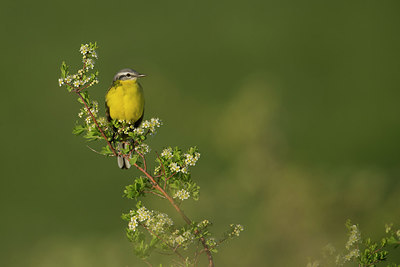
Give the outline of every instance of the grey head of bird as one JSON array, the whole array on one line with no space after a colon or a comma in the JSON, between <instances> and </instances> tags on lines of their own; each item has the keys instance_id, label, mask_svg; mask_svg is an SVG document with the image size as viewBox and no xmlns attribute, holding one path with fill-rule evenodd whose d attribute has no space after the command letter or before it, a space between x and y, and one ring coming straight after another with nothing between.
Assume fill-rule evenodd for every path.
<instances>
[{"instance_id":1,"label":"grey head of bird","mask_svg":"<svg viewBox=\"0 0 400 267\"><path fill-rule=\"evenodd\" d=\"M140 73L132 69L126 68L127 69L123 69L116 73L113 79L113 83L114 82L118 80L125 80L136 79L141 77L145 77L146 75Z\"/></svg>"}]
</instances>

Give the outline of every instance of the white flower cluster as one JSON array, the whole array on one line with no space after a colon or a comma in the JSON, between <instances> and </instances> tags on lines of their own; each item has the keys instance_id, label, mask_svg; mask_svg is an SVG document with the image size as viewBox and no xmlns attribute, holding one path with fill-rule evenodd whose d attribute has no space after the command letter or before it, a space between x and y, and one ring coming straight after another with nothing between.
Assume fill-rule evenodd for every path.
<instances>
[{"instance_id":1,"label":"white flower cluster","mask_svg":"<svg viewBox=\"0 0 400 267\"><path fill-rule=\"evenodd\" d=\"M135 151L139 152L140 154L144 155L150 152L150 148L149 145L148 145L144 143L143 143L139 145L138 144L135 148Z\"/></svg>"},{"instance_id":2,"label":"white flower cluster","mask_svg":"<svg viewBox=\"0 0 400 267\"><path fill-rule=\"evenodd\" d=\"M94 48L90 46L88 45L90 44L82 44L80 48L80 52L83 56L84 59L88 57L89 56L95 58L97 58L97 54Z\"/></svg>"},{"instance_id":3,"label":"white flower cluster","mask_svg":"<svg viewBox=\"0 0 400 267\"><path fill-rule=\"evenodd\" d=\"M132 216L128 225L129 230L135 231L137 226L138 226L138 224L136 216L133 216L133 218Z\"/></svg>"},{"instance_id":4,"label":"white flower cluster","mask_svg":"<svg viewBox=\"0 0 400 267\"><path fill-rule=\"evenodd\" d=\"M360 232L357 226L358 225L351 225L350 228L350 233L349 238L345 246L347 250L349 250L351 246L352 246L360 240L361 236Z\"/></svg>"},{"instance_id":5,"label":"white flower cluster","mask_svg":"<svg viewBox=\"0 0 400 267\"><path fill-rule=\"evenodd\" d=\"M132 216L131 217L128 227L130 230L135 231L137 226L138 226L138 222L143 222L146 220L150 219L151 213L153 212L151 212L144 207L140 207L136 212L136 215ZM131 210L129 214L133 215L135 212Z\"/></svg>"},{"instance_id":6,"label":"white flower cluster","mask_svg":"<svg viewBox=\"0 0 400 267\"><path fill-rule=\"evenodd\" d=\"M82 55L82 59L83 65L82 69L78 70L77 74L69 75L64 78L60 78L58 81L60 87L65 84L70 87L79 88L85 85L89 87L99 82L93 73L91 76L87 77L84 74L91 69L93 69L95 63L94 58L97 59L96 46L94 45L85 44L80 46L80 52Z\"/></svg>"},{"instance_id":7,"label":"white flower cluster","mask_svg":"<svg viewBox=\"0 0 400 267\"><path fill-rule=\"evenodd\" d=\"M65 84L69 86L77 88L81 86L87 85L89 87L99 82L97 78L94 78L94 76L88 77L84 79L82 79L82 76L78 74L73 74L75 75L69 75L65 78L59 78L58 82L60 87ZM86 84L90 83L89 84L89 85Z\"/></svg>"},{"instance_id":8,"label":"white flower cluster","mask_svg":"<svg viewBox=\"0 0 400 267\"><path fill-rule=\"evenodd\" d=\"M174 198L178 198L183 201L184 200L188 199L190 197L190 193L187 191L183 189L179 190L179 191L175 193Z\"/></svg>"},{"instance_id":9,"label":"white flower cluster","mask_svg":"<svg viewBox=\"0 0 400 267\"><path fill-rule=\"evenodd\" d=\"M234 236L238 236L240 235L240 231L241 233L244 229L245 228L241 225L239 224L233 225L235 224L231 224L230 227L232 228L232 232L228 235L231 237Z\"/></svg>"},{"instance_id":10,"label":"white flower cluster","mask_svg":"<svg viewBox=\"0 0 400 267\"><path fill-rule=\"evenodd\" d=\"M123 133L124 134L129 134L133 129L134 131L134 125L129 123L124 120L118 120L118 121L123 124L122 125L118 127L118 132L119 134Z\"/></svg>"},{"instance_id":11,"label":"white flower cluster","mask_svg":"<svg viewBox=\"0 0 400 267\"><path fill-rule=\"evenodd\" d=\"M145 130L149 130L150 135L151 134L155 134L156 132L156 128L157 128L161 127L162 123L162 121L158 118L152 118L149 120L147 120L143 122L139 128L135 129L136 133L140 134L144 134L145 132Z\"/></svg>"},{"instance_id":12,"label":"white flower cluster","mask_svg":"<svg viewBox=\"0 0 400 267\"><path fill-rule=\"evenodd\" d=\"M353 258L356 258L360 256L360 250L356 248L352 249L354 250L349 251L349 253L344 256L345 261L349 261Z\"/></svg>"},{"instance_id":13,"label":"white flower cluster","mask_svg":"<svg viewBox=\"0 0 400 267\"><path fill-rule=\"evenodd\" d=\"M357 225L352 225L349 227L350 231L349 238L345 246L346 248L349 252L344 256L338 254L336 258L336 264L340 266L344 265L347 262L351 260L360 256L360 251L357 246L353 246L356 244L361 240L361 234L359 230Z\"/></svg>"},{"instance_id":14,"label":"white flower cluster","mask_svg":"<svg viewBox=\"0 0 400 267\"><path fill-rule=\"evenodd\" d=\"M210 226L210 222L206 219L204 220L201 222L200 222L197 224L198 228L204 228L208 226L209 224Z\"/></svg>"},{"instance_id":15,"label":"white flower cluster","mask_svg":"<svg viewBox=\"0 0 400 267\"><path fill-rule=\"evenodd\" d=\"M172 172L176 172L176 173L180 171L181 171L181 169L179 165L175 162L171 162L173 163L170 163L169 167Z\"/></svg>"},{"instance_id":16,"label":"white flower cluster","mask_svg":"<svg viewBox=\"0 0 400 267\"><path fill-rule=\"evenodd\" d=\"M97 120L98 124L102 127L104 127L108 128L108 120L104 117L99 117Z\"/></svg>"},{"instance_id":17,"label":"white flower cluster","mask_svg":"<svg viewBox=\"0 0 400 267\"><path fill-rule=\"evenodd\" d=\"M188 172L188 166L195 166L200 157L200 153L196 152L195 151L194 155L190 154L184 154L183 156L185 157L183 166L180 166L178 163L174 162L170 163L168 167L170 168L171 172L177 172L175 173L181 172L185 174L189 173ZM170 159L173 157L172 150L171 148L167 148L162 152L161 156L167 158L165 159Z\"/></svg>"},{"instance_id":18,"label":"white flower cluster","mask_svg":"<svg viewBox=\"0 0 400 267\"><path fill-rule=\"evenodd\" d=\"M144 207L142 207L137 210L137 217L140 223L141 222L142 222L146 220L150 219L151 212Z\"/></svg>"},{"instance_id":19,"label":"white flower cluster","mask_svg":"<svg viewBox=\"0 0 400 267\"><path fill-rule=\"evenodd\" d=\"M173 223L172 219L169 218L167 214L153 211L152 214L152 215L146 222L146 227L147 227L156 234L165 233L166 229L173 225Z\"/></svg>"},{"instance_id":20,"label":"white flower cluster","mask_svg":"<svg viewBox=\"0 0 400 267\"><path fill-rule=\"evenodd\" d=\"M140 207L136 212L131 210L130 212L131 216L130 222L128 224L128 228L133 231L135 231L139 223L141 223L146 226L146 228L150 229L154 234L164 233L167 228L173 225L173 221L169 218L167 214L162 213L155 211L150 211L144 207Z\"/></svg>"},{"instance_id":21,"label":"white flower cluster","mask_svg":"<svg viewBox=\"0 0 400 267\"><path fill-rule=\"evenodd\" d=\"M185 166L181 168L180 171L181 172L185 174L189 173L188 172L188 170L187 166Z\"/></svg>"},{"instance_id":22,"label":"white flower cluster","mask_svg":"<svg viewBox=\"0 0 400 267\"><path fill-rule=\"evenodd\" d=\"M196 152L194 155L194 156L191 154L184 154L185 158L186 157L185 161L185 165L188 166L195 166L196 162L198 161L200 157L200 153Z\"/></svg>"},{"instance_id":23,"label":"white flower cluster","mask_svg":"<svg viewBox=\"0 0 400 267\"><path fill-rule=\"evenodd\" d=\"M187 230L186 231L182 230L175 230L169 237L169 241L172 247L173 245L174 247L183 245L186 246L191 242L193 242L195 239L195 235L191 232Z\"/></svg>"},{"instance_id":24,"label":"white flower cluster","mask_svg":"<svg viewBox=\"0 0 400 267\"><path fill-rule=\"evenodd\" d=\"M177 236L172 240L173 246L180 245L181 245L185 242L194 240L194 236L191 232L187 231L186 231L179 235Z\"/></svg>"},{"instance_id":25,"label":"white flower cluster","mask_svg":"<svg viewBox=\"0 0 400 267\"><path fill-rule=\"evenodd\" d=\"M91 106L90 111L93 115L93 116L97 118L98 113L99 111L98 107L98 103L97 101L93 101L92 104L92 108ZM87 108L85 107L84 106L78 114L78 117L81 118L86 115L89 115L90 119L91 118Z\"/></svg>"},{"instance_id":26,"label":"white flower cluster","mask_svg":"<svg viewBox=\"0 0 400 267\"><path fill-rule=\"evenodd\" d=\"M165 149L164 149L161 154L161 157L163 157L167 159L171 159L173 156L172 152L172 148L170 147Z\"/></svg>"}]
</instances>

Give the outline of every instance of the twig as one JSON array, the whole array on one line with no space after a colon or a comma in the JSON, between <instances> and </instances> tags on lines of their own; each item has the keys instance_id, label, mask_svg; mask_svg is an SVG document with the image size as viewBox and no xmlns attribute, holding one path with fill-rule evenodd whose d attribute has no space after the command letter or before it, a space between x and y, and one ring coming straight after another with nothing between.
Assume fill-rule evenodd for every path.
<instances>
[{"instance_id":1,"label":"twig","mask_svg":"<svg viewBox=\"0 0 400 267\"><path fill-rule=\"evenodd\" d=\"M145 259L142 260L149 266L152 267L152 264Z\"/></svg>"},{"instance_id":2,"label":"twig","mask_svg":"<svg viewBox=\"0 0 400 267\"><path fill-rule=\"evenodd\" d=\"M137 154L138 153L140 155L143 160L144 168L144 169L147 173L147 167L146 160L144 156L144 155L139 152L135 150Z\"/></svg>"},{"instance_id":3,"label":"twig","mask_svg":"<svg viewBox=\"0 0 400 267\"><path fill-rule=\"evenodd\" d=\"M161 192L170 203L177 211L188 225L191 225L191 221L174 201L159 185L149 173L148 173L142 168L135 163L134 162L134 166L144 174L151 181L153 185L157 190ZM204 237L200 237L200 240L203 246L208 258L209 262L209 267L214 267L213 258L211 252L208 247L207 245ZM193 232L198 236L200 233L197 229Z\"/></svg>"},{"instance_id":4,"label":"twig","mask_svg":"<svg viewBox=\"0 0 400 267\"><path fill-rule=\"evenodd\" d=\"M164 177L164 185L163 187L165 191L166 189L167 180L165 178L165 168L163 163L160 158L159 154L156 152L155 152L159 161L161 165L162 173L162 175L160 173L160 177L163 175Z\"/></svg>"},{"instance_id":5,"label":"twig","mask_svg":"<svg viewBox=\"0 0 400 267\"><path fill-rule=\"evenodd\" d=\"M150 233L156 237L161 241L166 244L166 245L172 249L172 251L180 257L182 261L185 261L185 259L177 250L177 248L174 248L167 242L162 238L156 234L151 230L148 228L143 224L141 225Z\"/></svg>"},{"instance_id":6,"label":"twig","mask_svg":"<svg viewBox=\"0 0 400 267\"><path fill-rule=\"evenodd\" d=\"M145 193L151 193L155 195L165 199L166 198L162 195L152 191L142 191Z\"/></svg>"},{"instance_id":7,"label":"twig","mask_svg":"<svg viewBox=\"0 0 400 267\"><path fill-rule=\"evenodd\" d=\"M112 152L113 152L114 156L118 156L114 148L108 140L102 129L99 125L96 119L92 113L86 102L81 94L81 92L76 89L72 90L78 95L84 104L86 108L93 120L96 125L96 126L100 132L102 136L106 141Z\"/></svg>"},{"instance_id":8,"label":"twig","mask_svg":"<svg viewBox=\"0 0 400 267\"><path fill-rule=\"evenodd\" d=\"M109 155L105 155L102 153L97 151L88 145L86 146L92 151L98 154L105 156L111 156Z\"/></svg>"}]
</instances>

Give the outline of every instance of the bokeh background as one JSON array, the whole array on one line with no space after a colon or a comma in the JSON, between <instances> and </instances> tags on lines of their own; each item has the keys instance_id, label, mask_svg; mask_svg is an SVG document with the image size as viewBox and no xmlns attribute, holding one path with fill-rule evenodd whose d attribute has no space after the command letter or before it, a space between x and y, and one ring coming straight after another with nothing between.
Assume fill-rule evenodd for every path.
<instances>
[{"instance_id":1,"label":"bokeh background","mask_svg":"<svg viewBox=\"0 0 400 267\"><path fill-rule=\"evenodd\" d=\"M383 235L385 223L400 224L399 141L400 27L399 2L394 0L380 1L273 1L255 0L205 1L183 0L161 1L2 1L0 10L1 48L1 109L0 254L0 266L147 266L133 255L131 246L124 236L125 223L119 217L135 203L120 197L124 188L139 172L118 170L114 159L107 159L90 151L83 139L70 134L80 108L74 96L58 86L59 67L62 60L75 67L80 63L79 45L96 40L100 46L97 64L101 83L91 89L92 96L101 102L115 72L128 66L148 75L142 82L146 95L146 119L157 115L165 124L150 142L153 151L160 151L163 146L199 147L203 155L192 175L202 188L199 202L189 201L182 207L192 219L211 219L215 233L223 232L230 223L241 223L246 228L241 237L226 244L215 256L216 266L305 266L310 258L319 258L321 249L328 243L343 249L347 238L344 224L348 218L359 224L365 235L376 237ZM149 199L147 206L154 208L159 204ZM399 250L390 259L400 261ZM156 264L160 259L156 256L149 260Z\"/></svg>"}]
</instances>

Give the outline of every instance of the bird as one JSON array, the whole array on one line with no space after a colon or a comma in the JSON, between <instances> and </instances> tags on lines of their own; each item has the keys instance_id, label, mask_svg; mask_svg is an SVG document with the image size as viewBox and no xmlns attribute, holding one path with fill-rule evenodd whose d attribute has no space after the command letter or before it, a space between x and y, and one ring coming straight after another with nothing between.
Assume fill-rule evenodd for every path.
<instances>
[{"instance_id":1,"label":"bird","mask_svg":"<svg viewBox=\"0 0 400 267\"><path fill-rule=\"evenodd\" d=\"M117 120L124 121L134 126L134 128L139 127L143 119L145 102L143 89L138 80L139 78L147 76L129 68L125 68L117 72L113 78L112 85L108 90L105 97L106 115L108 121ZM117 155L117 160L119 168L124 169L129 169L131 166L129 159L121 155ZM119 143L118 145L118 149L126 148L127 144Z\"/></svg>"}]
</instances>

